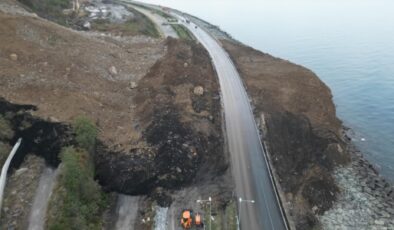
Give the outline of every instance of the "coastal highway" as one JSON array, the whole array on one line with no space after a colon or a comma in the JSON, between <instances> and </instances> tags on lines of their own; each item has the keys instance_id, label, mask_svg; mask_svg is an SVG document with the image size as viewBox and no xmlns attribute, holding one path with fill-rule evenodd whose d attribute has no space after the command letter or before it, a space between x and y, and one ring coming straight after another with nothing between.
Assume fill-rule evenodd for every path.
<instances>
[{"instance_id":1,"label":"coastal highway","mask_svg":"<svg viewBox=\"0 0 394 230\"><path fill-rule=\"evenodd\" d=\"M173 13L180 21L183 25L189 29L203 46L208 50L219 78L225 119L225 125L227 136L227 140L231 157L231 167L236 189L237 196L245 200L254 200L256 203L246 202L239 202L239 216L241 229L250 230L278 230L287 229L287 225L280 206L270 175L265 155L254 118L249 100L239 74L225 50L221 47L217 41L205 31L192 23L185 23L185 18L179 14Z\"/></svg>"}]
</instances>

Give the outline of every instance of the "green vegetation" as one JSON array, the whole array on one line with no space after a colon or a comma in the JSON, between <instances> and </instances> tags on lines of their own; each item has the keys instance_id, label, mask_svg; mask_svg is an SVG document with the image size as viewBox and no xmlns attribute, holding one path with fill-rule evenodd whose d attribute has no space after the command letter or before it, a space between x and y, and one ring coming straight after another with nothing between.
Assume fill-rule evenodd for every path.
<instances>
[{"instance_id":1,"label":"green vegetation","mask_svg":"<svg viewBox=\"0 0 394 230\"><path fill-rule=\"evenodd\" d=\"M95 147L96 139L98 131L96 126L95 125L89 118L83 117L78 117L74 122L73 128L76 135L75 139L80 147L83 148L89 152L93 151L94 147Z\"/></svg>"},{"instance_id":2,"label":"green vegetation","mask_svg":"<svg viewBox=\"0 0 394 230\"><path fill-rule=\"evenodd\" d=\"M47 223L47 228L51 230L79 230L102 229L102 214L107 204L106 197L98 184L94 179L94 166L91 152L94 150L98 130L94 123L89 119L85 117L78 117L74 122L73 127L75 134L75 139L78 144L78 148L72 147L65 147L60 154L61 161L62 163L60 167L59 178L50 201L47 214L48 218Z\"/></svg>"},{"instance_id":3,"label":"green vegetation","mask_svg":"<svg viewBox=\"0 0 394 230\"><path fill-rule=\"evenodd\" d=\"M0 116L0 140L10 140L14 135L14 131L12 129L11 125L8 120L6 120L1 114Z\"/></svg>"},{"instance_id":4,"label":"green vegetation","mask_svg":"<svg viewBox=\"0 0 394 230\"><path fill-rule=\"evenodd\" d=\"M63 10L71 7L71 0L18 0L22 3L31 8L31 10L38 14L40 16L48 19L53 20L60 24L64 25L68 24L67 23L68 16L67 16L63 14Z\"/></svg>"},{"instance_id":5,"label":"green vegetation","mask_svg":"<svg viewBox=\"0 0 394 230\"><path fill-rule=\"evenodd\" d=\"M236 220L237 212L237 208L236 203L235 201L231 201L225 206L224 210L223 208L218 206L213 203L212 206L212 212L213 220L211 220L211 229L214 230L226 229L231 230L236 230L237 228L237 218ZM210 221L209 212L210 214L209 204L205 203L202 207L204 211L204 224L207 230L208 228L209 230L209 225Z\"/></svg>"},{"instance_id":6,"label":"green vegetation","mask_svg":"<svg viewBox=\"0 0 394 230\"><path fill-rule=\"evenodd\" d=\"M89 153L85 150L68 147L62 150L61 155L62 164L58 182L49 204L47 226L51 230L73 230L102 229L102 213L106 205L106 200L104 195L101 190L100 186L94 181L94 168Z\"/></svg>"},{"instance_id":7,"label":"green vegetation","mask_svg":"<svg viewBox=\"0 0 394 230\"><path fill-rule=\"evenodd\" d=\"M152 12L153 12L159 15L164 18L172 20L174 19L174 17L162 11L158 10L152 10L151 8Z\"/></svg>"},{"instance_id":8,"label":"green vegetation","mask_svg":"<svg viewBox=\"0 0 394 230\"><path fill-rule=\"evenodd\" d=\"M190 40L194 40L194 38L192 34L191 34L187 28L182 25L176 24L171 24L172 28L176 31L177 34L180 39Z\"/></svg>"},{"instance_id":9,"label":"green vegetation","mask_svg":"<svg viewBox=\"0 0 394 230\"><path fill-rule=\"evenodd\" d=\"M227 228L229 230L236 230L237 228L237 217L236 219L237 213L237 206L235 201L230 201L232 202L228 203L225 209L225 214L226 218Z\"/></svg>"},{"instance_id":10,"label":"green vegetation","mask_svg":"<svg viewBox=\"0 0 394 230\"><path fill-rule=\"evenodd\" d=\"M129 20L123 23L113 23L106 19L100 19L93 21L92 25L92 29L105 32L113 32L120 33L124 35L133 35L142 34L148 36L150 36L156 38L160 36L160 35L157 29L153 23L148 19L143 16L142 15L139 19L135 19Z\"/></svg>"}]
</instances>

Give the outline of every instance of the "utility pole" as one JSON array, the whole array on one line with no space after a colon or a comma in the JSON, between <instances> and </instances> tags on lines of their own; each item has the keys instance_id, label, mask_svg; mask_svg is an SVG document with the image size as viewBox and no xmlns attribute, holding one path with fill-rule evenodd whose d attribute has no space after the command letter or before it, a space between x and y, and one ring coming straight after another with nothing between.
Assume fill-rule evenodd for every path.
<instances>
[{"instance_id":1,"label":"utility pole","mask_svg":"<svg viewBox=\"0 0 394 230\"><path fill-rule=\"evenodd\" d=\"M250 200L242 199L240 196L238 200L239 202L239 208L237 220L238 230L240 230L241 218L241 204L244 203L249 203L254 204L255 202L254 200Z\"/></svg>"}]
</instances>

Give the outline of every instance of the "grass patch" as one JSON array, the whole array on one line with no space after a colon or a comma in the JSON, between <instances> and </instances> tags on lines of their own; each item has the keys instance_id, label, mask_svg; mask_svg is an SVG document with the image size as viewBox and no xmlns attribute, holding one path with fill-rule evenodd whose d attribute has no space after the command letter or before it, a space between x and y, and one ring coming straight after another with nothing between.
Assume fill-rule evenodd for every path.
<instances>
[{"instance_id":1,"label":"grass patch","mask_svg":"<svg viewBox=\"0 0 394 230\"><path fill-rule=\"evenodd\" d=\"M71 8L71 0L17 0L20 2L24 4L29 7L29 8L40 16L56 22L62 25L67 25L67 20L68 22L69 17L63 14L63 10Z\"/></svg>"},{"instance_id":2,"label":"grass patch","mask_svg":"<svg viewBox=\"0 0 394 230\"><path fill-rule=\"evenodd\" d=\"M176 31L177 34L180 39L189 40L194 40L194 38L192 34L191 34L187 28L182 25L176 24L171 24L172 28Z\"/></svg>"},{"instance_id":3,"label":"grass patch","mask_svg":"<svg viewBox=\"0 0 394 230\"><path fill-rule=\"evenodd\" d=\"M122 35L131 36L135 35L140 34L156 38L160 37L160 34L155 25L147 18L143 15L138 15L138 11L137 14L138 16L134 19L129 20L123 23L113 23L108 20L104 19L99 19L92 22L92 29L99 31L113 33L121 33Z\"/></svg>"},{"instance_id":4,"label":"grass patch","mask_svg":"<svg viewBox=\"0 0 394 230\"><path fill-rule=\"evenodd\" d=\"M228 203L225 209L225 214L226 218L227 228L229 230L236 230L237 228L237 217L236 219L237 213L237 206L235 201L230 201L232 202Z\"/></svg>"},{"instance_id":5,"label":"grass patch","mask_svg":"<svg viewBox=\"0 0 394 230\"><path fill-rule=\"evenodd\" d=\"M100 187L94 180L94 169L90 155L86 150L78 149L71 147L67 147L62 150L61 155L62 165L60 171L58 182L49 204L47 216L47 229L54 230L66 230L102 229L102 213L106 206L106 199Z\"/></svg>"},{"instance_id":6,"label":"grass patch","mask_svg":"<svg viewBox=\"0 0 394 230\"><path fill-rule=\"evenodd\" d=\"M98 131L96 126L89 118L85 117L79 117L75 119L73 126L76 136L75 138L79 146L80 147L88 151L88 152L92 152L95 146L97 134L98 134Z\"/></svg>"},{"instance_id":7,"label":"grass patch","mask_svg":"<svg viewBox=\"0 0 394 230\"><path fill-rule=\"evenodd\" d=\"M1 115L0 116L0 140L10 140L14 135L14 131L12 129L10 122Z\"/></svg>"}]
</instances>

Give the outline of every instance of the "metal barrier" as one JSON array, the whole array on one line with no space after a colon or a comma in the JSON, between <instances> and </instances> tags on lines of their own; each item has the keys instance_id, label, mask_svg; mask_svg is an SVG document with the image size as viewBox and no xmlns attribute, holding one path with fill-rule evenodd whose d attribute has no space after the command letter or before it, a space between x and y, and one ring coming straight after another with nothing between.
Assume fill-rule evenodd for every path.
<instances>
[{"instance_id":1,"label":"metal barrier","mask_svg":"<svg viewBox=\"0 0 394 230\"><path fill-rule=\"evenodd\" d=\"M4 164L2 168L1 174L0 177L0 217L1 215L2 205L4 189L5 189L6 182L8 170L12 159L16 153L21 143L22 139L20 137L17 142L14 146L12 150Z\"/></svg>"}]
</instances>

